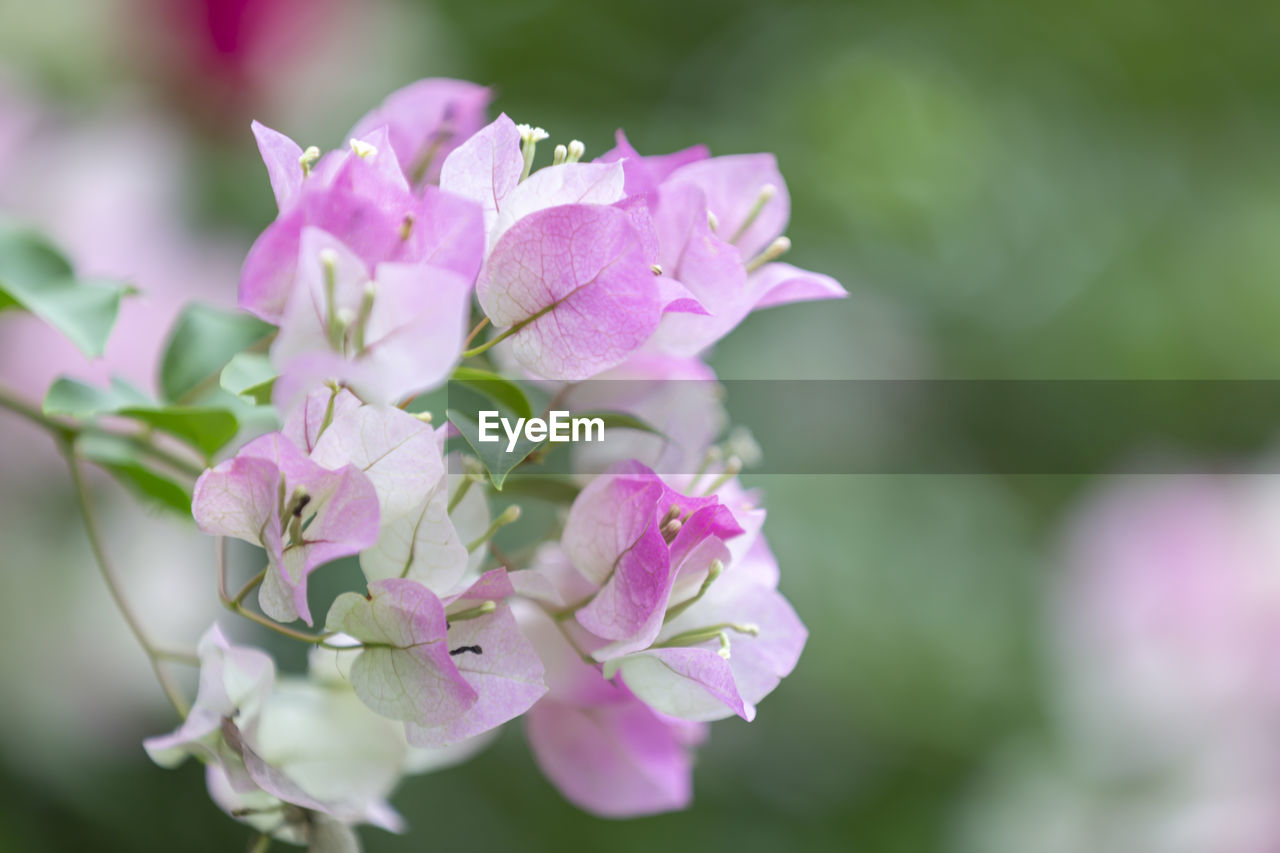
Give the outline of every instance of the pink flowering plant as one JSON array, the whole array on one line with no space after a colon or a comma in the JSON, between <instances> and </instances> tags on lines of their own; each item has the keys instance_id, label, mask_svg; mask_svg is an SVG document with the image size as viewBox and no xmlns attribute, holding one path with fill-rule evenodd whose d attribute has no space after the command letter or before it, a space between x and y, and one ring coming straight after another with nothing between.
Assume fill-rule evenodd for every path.
<instances>
[{"instance_id":1,"label":"pink flowering plant","mask_svg":"<svg viewBox=\"0 0 1280 853\"><path fill-rule=\"evenodd\" d=\"M497 728L521 717L536 762L567 799L593 814L621 818L684 808L691 800L692 754L714 719L745 719L794 667L806 642L806 628L778 589L779 567L764 537L761 496L738 482L742 461L719 437L724 415L709 395L626 392L609 380L715 381L701 356L756 308L845 295L835 280L779 262L788 249L789 195L771 154L712 157L704 147L643 157L619 131L616 148L589 163L578 140L555 146L551 164L536 168L544 130L486 116L490 93L470 83L426 79L395 93L356 123L345 146L325 154L256 123L252 126L280 212L244 260L237 313L189 305L171 332L154 395L118 380L106 389L60 378L38 406L4 393L0 402L48 430L65 455L99 566L181 721L143 744L157 765L202 762L213 802L260 835L321 851L356 849L355 825L407 828L388 800L401 778L462 761L486 744ZM142 497L193 519L219 557L210 587L232 615L191 653L158 648L111 567L81 470L95 464ZM0 309L28 310L49 322L89 355L101 354L127 284L80 279L58 251L28 230L0 227ZM538 472L556 447L529 432L490 444L481 415L461 402L464 391L498 411L529 419L556 406L587 409L619 439L570 458L556 475ZM236 616L311 649L307 673L281 673L268 651L228 639ZM361 584L324 601L310 580L343 558L360 567ZM517 502L526 498L556 507L535 530ZM189 698L171 668L197 666L199 688ZM260 570L231 587L237 559L251 553ZM521 530L519 547L496 542Z\"/></svg>"}]
</instances>

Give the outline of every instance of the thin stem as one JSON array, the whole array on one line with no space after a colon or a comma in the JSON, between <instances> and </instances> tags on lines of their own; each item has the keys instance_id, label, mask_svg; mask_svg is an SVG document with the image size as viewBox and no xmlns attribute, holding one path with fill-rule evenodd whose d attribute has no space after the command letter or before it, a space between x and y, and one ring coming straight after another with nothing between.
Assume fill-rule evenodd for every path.
<instances>
[{"instance_id":1,"label":"thin stem","mask_svg":"<svg viewBox=\"0 0 1280 853\"><path fill-rule=\"evenodd\" d=\"M168 465L175 470L193 478L199 477L204 472L204 467L154 444L148 434L126 435L111 432L89 425L79 425L67 423L57 418L46 415L36 406L26 401L7 389L0 388L0 408L6 409L24 418L49 432L58 440L69 442L82 434L112 435L126 442L136 450Z\"/></svg>"},{"instance_id":2,"label":"thin stem","mask_svg":"<svg viewBox=\"0 0 1280 853\"><path fill-rule=\"evenodd\" d=\"M491 540L488 544L488 548L492 556L497 560L499 564L509 572L517 571L514 562Z\"/></svg>"},{"instance_id":3,"label":"thin stem","mask_svg":"<svg viewBox=\"0 0 1280 853\"><path fill-rule=\"evenodd\" d=\"M77 433L77 428L45 415L40 409L24 400L9 390L0 387L0 407L19 415L61 438L69 439Z\"/></svg>"},{"instance_id":4,"label":"thin stem","mask_svg":"<svg viewBox=\"0 0 1280 853\"><path fill-rule=\"evenodd\" d=\"M70 442L65 439L61 443L61 448L66 459L90 545L101 574L117 607L137 641L146 654L163 691L179 715L185 719L189 711L189 705L176 684L161 665L162 655L148 638L138 618L124 597L116 574L106 554L89 494Z\"/></svg>"},{"instance_id":5,"label":"thin stem","mask_svg":"<svg viewBox=\"0 0 1280 853\"><path fill-rule=\"evenodd\" d=\"M551 311L563 301L562 299L547 306L518 322L484 343L472 349L465 349L461 354L461 358L466 359L481 354L507 338L513 335Z\"/></svg>"},{"instance_id":6,"label":"thin stem","mask_svg":"<svg viewBox=\"0 0 1280 853\"><path fill-rule=\"evenodd\" d=\"M175 663L198 667L200 663L198 655L192 652L166 649L153 649L153 653L158 659Z\"/></svg>"},{"instance_id":7,"label":"thin stem","mask_svg":"<svg viewBox=\"0 0 1280 853\"><path fill-rule=\"evenodd\" d=\"M266 833L262 833L251 839L248 849L248 853L265 853L272 846L272 837Z\"/></svg>"},{"instance_id":8,"label":"thin stem","mask_svg":"<svg viewBox=\"0 0 1280 853\"><path fill-rule=\"evenodd\" d=\"M486 316L475 326L469 334L464 343L464 348L469 347L481 331L490 323L490 319Z\"/></svg>"},{"instance_id":9,"label":"thin stem","mask_svg":"<svg viewBox=\"0 0 1280 853\"><path fill-rule=\"evenodd\" d=\"M466 475L448 502L446 513L451 514L468 492L474 480L470 475Z\"/></svg>"},{"instance_id":10,"label":"thin stem","mask_svg":"<svg viewBox=\"0 0 1280 853\"><path fill-rule=\"evenodd\" d=\"M231 600L231 603L237 605L241 604L251 591L260 585L265 578L266 572L265 568L248 581L246 583Z\"/></svg>"},{"instance_id":11,"label":"thin stem","mask_svg":"<svg viewBox=\"0 0 1280 853\"><path fill-rule=\"evenodd\" d=\"M511 327L491 338L484 343L476 347L464 350L461 355L462 359L470 358L481 354L517 332L525 326L530 321L525 321Z\"/></svg>"},{"instance_id":12,"label":"thin stem","mask_svg":"<svg viewBox=\"0 0 1280 853\"><path fill-rule=\"evenodd\" d=\"M218 595L223 604L230 610L240 616L275 632L300 641L316 645L320 645L333 634L314 635L287 627L265 616L248 609L241 603L244 597L265 577L266 569L252 579L234 598L226 592L226 537L215 537L215 570Z\"/></svg>"},{"instance_id":13,"label":"thin stem","mask_svg":"<svg viewBox=\"0 0 1280 853\"><path fill-rule=\"evenodd\" d=\"M265 616L248 609L242 605L233 603L227 605L231 611L270 630L296 640L314 645L323 645L332 634L315 635L287 627Z\"/></svg>"}]
</instances>

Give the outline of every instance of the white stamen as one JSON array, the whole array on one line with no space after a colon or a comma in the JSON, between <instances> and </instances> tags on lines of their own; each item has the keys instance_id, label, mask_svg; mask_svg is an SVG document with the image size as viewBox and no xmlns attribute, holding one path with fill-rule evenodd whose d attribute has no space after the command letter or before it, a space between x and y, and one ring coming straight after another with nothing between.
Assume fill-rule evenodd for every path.
<instances>
[{"instance_id":1,"label":"white stamen","mask_svg":"<svg viewBox=\"0 0 1280 853\"><path fill-rule=\"evenodd\" d=\"M533 127L527 124L518 124L517 127L520 133L522 142L527 143L531 142L534 143L547 139L549 135L542 127Z\"/></svg>"},{"instance_id":2,"label":"white stamen","mask_svg":"<svg viewBox=\"0 0 1280 853\"><path fill-rule=\"evenodd\" d=\"M753 272L762 266L775 260L790 250L792 244L788 237L782 236L774 240L762 253L745 264L746 272Z\"/></svg>"},{"instance_id":3,"label":"white stamen","mask_svg":"<svg viewBox=\"0 0 1280 853\"><path fill-rule=\"evenodd\" d=\"M299 164L305 176L309 175L312 167L321 156L321 152L317 146L312 145L305 149L299 158Z\"/></svg>"},{"instance_id":4,"label":"white stamen","mask_svg":"<svg viewBox=\"0 0 1280 853\"><path fill-rule=\"evenodd\" d=\"M353 138L349 140L349 145L352 151L359 157L367 160L373 158L378 152L376 147L367 142Z\"/></svg>"}]
</instances>

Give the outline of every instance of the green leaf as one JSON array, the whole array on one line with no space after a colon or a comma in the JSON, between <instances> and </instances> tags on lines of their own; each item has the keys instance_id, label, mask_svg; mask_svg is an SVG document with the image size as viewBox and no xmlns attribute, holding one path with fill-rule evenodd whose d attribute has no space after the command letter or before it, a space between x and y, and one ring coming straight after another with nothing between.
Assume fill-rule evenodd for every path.
<instances>
[{"instance_id":1,"label":"green leaf","mask_svg":"<svg viewBox=\"0 0 1280 853\"><path fill-rule=\"evenodd\" d=\"M202 407L184 408L169 407L144 409L135 407L128 407L120 410L120 414L140 421L185 441L195 447L207 457L211 457L235 437L239 426L236 417L226 409Z\"/></svg>"},{"instance_id":2,"label":"green leaf","mask_svg":"<svg viewBox=\"0 0 1280 853\"><path fill-rule=\"evenodd\" d=\"M606 434L609 429L632 429L655 435L667 441L671 440L667 435L642 419L626 413L614 411L573 412L573 418L598 418L603 420Z\"/></svg>"},{"instance_id":3,"label":"green leaf","mask_svg":"<svg viewBox=\"0 0 1280 853\"><path fill-rule=\"evenodd\" d=\"M115 479L141 498L173 511L187 518L191 517L191 495L182 484L156 471L144 464L128 441L118 436L98 433L84 433L76 439L75 449L77 454L104 469Z\"/></svg>"},{"instance_id":4,"label":"green leaf","mask_svg":"<svg viewBox=\"0 0 1280 853\"><path fill-rule=\"evenodd\" d=\"M483 464L495 488L501 492L507 476L511 471L539 447L547 442L533 442L521 437L510 453L506 451L507 441L505 437L495 442L479 442L479 429L478 420L466 413L450 409L446 413L446 417L457 428L464 439Z\"/></svg>"},{"instance_id":5,"label":"green leaf","mask_svg":"<svg viewBox=\"0 0 1280 853\"><path fill-rule=\"evenodd\" d=\"M236 354L255 345L262 345L274 330L272 326L248 314L237 311L227 311L196 303L185 307L171 331L161 363L159 382L163 398L168 402L185 403L198 398L203 392L217 387L221 373Z\"/></svg>"},{"instance_id":6,"label":"green leaf","mask_svg":"<svg viewBox=\"0 0 1280 853\"><path fill-rule=\"evenodd\" d=\"M266 354L247 352L241 352L236 354L223 369L220 376L220 384L223 389L234 394L247 397L260 405L268 405L277 375Z\"/></svg>"},{"instance_id":7,"label":"green leaf","mask_svg":"<svg viewBox=\"0 0 1280 853\"><path fill-rule=\"evenodd\" d=\"M121 298L136 291L123 283L98 278L77 278L69 261L47 239L30 229L0 222L0 311L16 307L26 310L53 326L89 358L101 357L116 319Z\"/></svg>"},{"instance_id":8,"label":"green leaf","mask_svg":"<svg viewBox=\"0 0 1280 853\"><path fill-rule=\"evenodd\" d=\"M575 500L581 490L579 486L569 478L561 475L536 473L518 473L507 477L502 489L504 494L516 497L531 497L555 503L570 504Z\"/></svg>"},{"instance_id":9,"label":"green leaf","mask_svg":"<svg viewBox=\"0 0 1280 853\"><path fill-rule=\"evenodd\" d=\"M515 382L492 372L476 368L460 366L452 374L451 381L464 385L491 399L520 418L530 419L534 416L532 405L522 388Z\"/></svg>"},{"instance_id":10,"label":"green leaf","mask_svg":"<svg viewBox=\"0 0 1280 853\"><path fill-rule=\"evenodd\" d=\"M86 418L106 413L114 413L131 406L146 406L154 404L146 394L118 378L112 380L111 388L103 389L64 377L56 380L46 393L43 403L43 410L46 415Z\"/></svg>"},{"instance_id":11,"label":"green leaf","mask_svg":"<svg viewBox=\"0 0 1280 853\"><path fill-rule=\"evenodd\" d=\"M167 433L187 443L209 458L235 436L240 425L235 414L226 408L212 407L180 407L157 404L140 391L116 378L109 389L102 389L65 378L59 378L50 388L45 397L43 409L47 415L87 418L103 415L117 415L135 420Z\"/></svg>"}]
</instances>

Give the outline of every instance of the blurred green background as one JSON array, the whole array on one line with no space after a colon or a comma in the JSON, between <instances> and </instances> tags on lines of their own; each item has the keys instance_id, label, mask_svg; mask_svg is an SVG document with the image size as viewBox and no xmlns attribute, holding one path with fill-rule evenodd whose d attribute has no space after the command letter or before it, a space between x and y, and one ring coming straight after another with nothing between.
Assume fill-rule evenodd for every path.
<instances>
[{"instance_id":1,"label":"blurred green background","mask_svg":"<svg viewBox=\"0 0 1280 853\"><path fill-rule=\"evenodd\" d=\"M836 276L851 291L848 301L795 306L752 316L711 358L724 378L1271 378L1279 373L1280 271L1280 5L1162 0L966 0L962 2L658 0L629 4L557 0L317 2L305 13L316 34L290 47L291 75L212 82L159 10L166 3L0 0L0 67L57 103L66 116L104 118L125 103L168 115L195 152L184 212L195 228L247 244L275 210L247 125L251 116L309 143L335 145L355 119L392 89L423 76L457 76L494 86L497 109L602 154L622 126L640 152L659 153L705 140L715 153L776 151L792 195L792 262ZM1086 478L749 476L767 492L769 538L783 567L782 587L812 631L805 657L752 723L720 722L700 756L691 811L616 824L578 813L541 779L515 726L495 746L462 768L409 781L393 800L412 824L406 837L361 831L368 850L802 850L947 851L961 806L993 748L1038 726L1040 580L1051 568L1060 515L1090 488ZM107 757L54 756L40 773L0 756L0 850L234 850L249 834L209 804L197 765L165 773L147 762L135 738L170 726L160 709L117 738ZM30 487L56 508L64 487L53 479ZM4 693L41 688L9 682Z\"/></svg>"}]
</instances>

